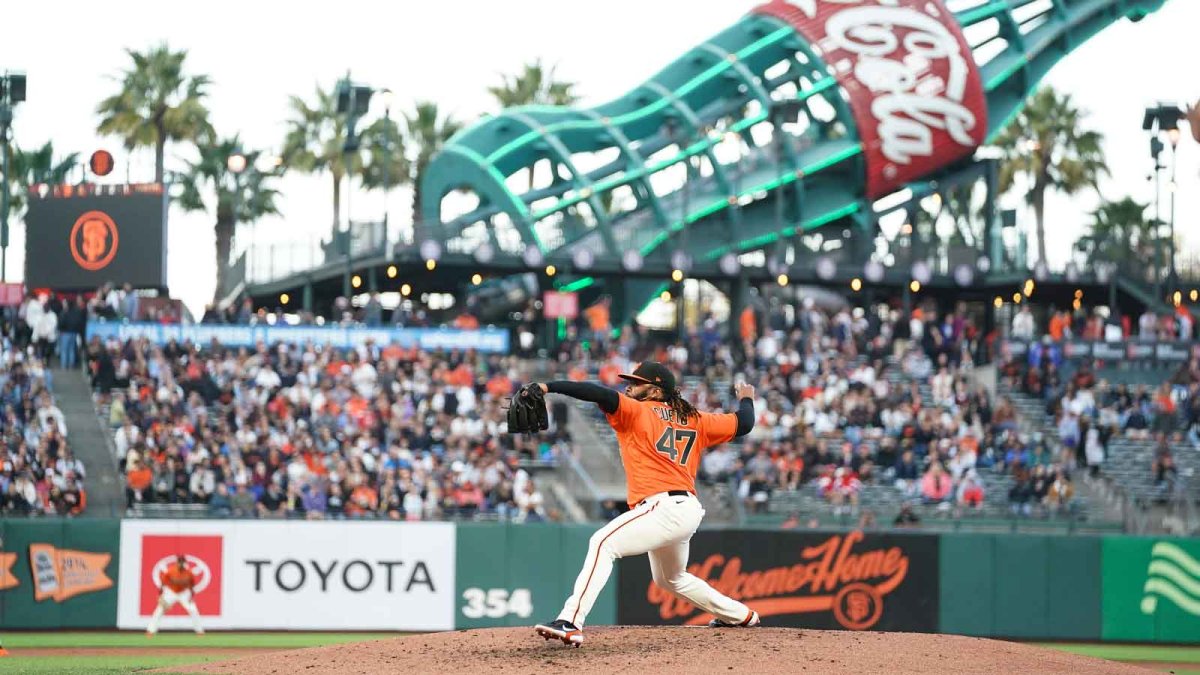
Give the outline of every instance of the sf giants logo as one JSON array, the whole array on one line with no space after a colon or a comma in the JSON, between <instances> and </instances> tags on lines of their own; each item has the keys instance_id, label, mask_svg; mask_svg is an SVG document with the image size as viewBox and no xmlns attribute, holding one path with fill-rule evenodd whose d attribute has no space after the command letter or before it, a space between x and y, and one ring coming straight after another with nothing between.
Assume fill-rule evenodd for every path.
<instances>
[{"instance_id":1,"label":"sf giants logo","mask_svg":"<svg viewBox=\"0 0 1200 675\"><path fill-rule=\"evenodd\" d=\"M82 268L89 271L96 271L102 269L112 262L118 249L119 235L117 226L109 215L101 211L93 210L85 213L78 218L71 231L69 241L72 258Z\"/></svg>"},{"instance_id":2,"label":"sf giants logo","mask_svg":"<svg viewBox=\"0 0 1200 675\"><path fill-rule=\"evenodd\" d=\"M703 561L689 566L689 572L731 598L751 602L761 616L785 615L831 611L839 624L848 629L865 630L876 624L883 615L883 597L896 589L906 578L909 568L909 558L900 547L860 551L854 549L864 538L862 531L854 531L844 536L836 535L815 546L803 548L795 565L743 572L742 558L713 554ZM665 620L682 618L687 625L706 624L713 616L706 614L695 614L696 608L652 583L646 592L649 602L659 607L659 616Z\"/></svg>"},{"instance_id":3,"label":"sf giants logo","mask_svg":"<svg viewBox=\"0 0 1200 675\"><path fill-rule=\"evenodd\" d=\"M867 164L867 197L878 198L906 183L970 154L986 137L986 101L978 69L954 17L939 0L797 0L793 3L776 0L754 11L786 20L815 47L847 94Z\"/></svg>"}]
</instances>

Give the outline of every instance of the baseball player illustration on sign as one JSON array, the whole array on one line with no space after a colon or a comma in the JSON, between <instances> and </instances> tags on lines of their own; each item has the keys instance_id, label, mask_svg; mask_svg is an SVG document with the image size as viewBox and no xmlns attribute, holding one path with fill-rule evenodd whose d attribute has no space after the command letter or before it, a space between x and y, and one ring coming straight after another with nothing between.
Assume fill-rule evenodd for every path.
<instances>
[{"instance_id":1,"label":"baseball player illustration on sign","mask_svg":"<svg viewBox=\"0 0 1200 675\"><path fill-rule=\"evenodd\" d=\"M161 573L159 578L161 589L157 605L153 613L146 631L147 637L153 637L157 632L158 622L165 612L177 603L181 605L193 619L194 629L197 635L203 635L204 631L200 623L200 615L192 598L197 579L187 565L186 556L178 555L175 565L170 566Z\"/></svg>"},{"instance_id":2,"label":"baseball player illustration on sign","mask_svg":"<svg viewBox=\"0 0 1200 675\"><path fill-rule=\"evenodd\" d=\"M749 433L754 426L753 387L742 383L734 390L740 404L736 413L722 414L699 412L680 396L673 373L661 363L644 362L631 374L619 375L629 383L623 395L597 384L562 381L531 385L541 389L532 396L547 392L562 394L598 405L615 431L626 476L629 509L592 535L588 551L573 591L556 620L534 627L537 633L548 640L554 638L577 647L583 643L582 630L589 612L612 572L615 559L648 553L654 583L716 617L709 625L713 627L758 626L759 615L740 602L726 597L686 570L690 541L705 513L695 494L695 478L704 450Z\"/></svg>"}]
</instances>

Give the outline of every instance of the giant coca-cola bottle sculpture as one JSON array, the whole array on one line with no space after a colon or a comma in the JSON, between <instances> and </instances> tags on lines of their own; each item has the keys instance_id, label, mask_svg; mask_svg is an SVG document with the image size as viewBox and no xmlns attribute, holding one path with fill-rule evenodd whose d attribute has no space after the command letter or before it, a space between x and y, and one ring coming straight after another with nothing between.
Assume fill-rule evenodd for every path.
<instances>
[{"instance_id":1,"label":"giant coca-cola bottle sculpture","mask_svg":"<svg viewBox=\"0 0 1200 675\"><path fill-rule=\"evenodd\" d=\"M1004 126L1050 67L1079 43L1122 17L1137 20L1162 5L1163 0L777 0L760 6L617 100L590 109L532 106L511 108L459 132L429 166L422 182L421 237L486 260L498 249L522 254L532 268L549 260L575 272L606 264L632 271L714 260L726 253L756 249L777 238L854 218L875 200L966 157ZM473 192L480 201L469 213L452 218L442 212L443 197L459 189ZM637 50L614 37L612 49ZM766 198L782 190L784 199Z\"/></svg>"}]
</instances>

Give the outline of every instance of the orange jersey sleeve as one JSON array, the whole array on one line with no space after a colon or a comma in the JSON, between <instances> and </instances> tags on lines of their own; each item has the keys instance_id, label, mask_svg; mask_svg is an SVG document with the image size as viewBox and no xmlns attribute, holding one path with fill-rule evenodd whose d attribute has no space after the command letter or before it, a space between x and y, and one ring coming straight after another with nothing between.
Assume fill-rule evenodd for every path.
<instances>
[{"instance_id":1,"label":"orange jersey sleeve","mask_svg":"<svg viewBox=\"0 0 1200 675\"><path fill-rule=\"evenodd\" d=\"M703 450L733 440L737 430L737 415L732 413L705 413L701 412L698 425L701 435L701 445Z\"/></svg>"},{"instance_id":2,"label":"orange jersey sleeve","mask_svg":"<svg viewBox=\"0 0 1200 675\"><path fill-rule=\"evenodd\" d=\"M685 424L675 418L670 408L664 402L638 401L622 395L616 412L606 417L616 432L628 486L627 499L631 508L652 494L673 490L695 491L695 478L703 450L712 444L729 440L736 429L736 416L703 414L699 418L693 417Z\"/></svg>"}]
</instances>

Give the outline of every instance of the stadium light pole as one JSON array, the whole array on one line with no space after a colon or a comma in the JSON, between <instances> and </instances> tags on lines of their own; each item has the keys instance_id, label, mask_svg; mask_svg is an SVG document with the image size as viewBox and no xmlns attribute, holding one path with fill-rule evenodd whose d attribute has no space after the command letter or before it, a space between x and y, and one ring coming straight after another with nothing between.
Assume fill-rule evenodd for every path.
<instances>
[{"instance_id":1,"label":"stadium light pole","mask_svg":"<svg viewBox=\"0 0 1200 675\"><path fill-rule=\"evenodd\" d=\"M1160 163L1159 159L1164 146L1159 134L1166 132L1174 147L1178 139L1178 123L1186 117L1183 110L1176 104L1160 103L1144 110L1142 129L1151 133L1151 155L1154 162L1154 172L1152 178L1155 185L1155 223L1154 227L1155 251L1154 290L1156 297L1162 298L1163 274L1163 251L1161 231L1164 224L1161 217L1161 171L1168 168ZM1167 284L1176 284L1174 233L1174 221L1173 216L1170 225L1170 240L1168 244L1170 258L1167 268Z\"/></svg>"},{"instance_id":2,"label":"stadium light pole","mask_svg":"<svg viewBox=\"0 0 1200 675\"><path fill-rule=\"evenodd\" d=\"M391 160L390 138L388 134L391 123L390 111L394 98L394 92L389 88L384 88L379 91L384 104L384 111L385 127L383 137L383 163L382 172L384 200L383 215L384 238L388 237L389 205L390 188L389 179L389 167Z\"/></svg>"},{"instance_id":3,"label":"stadium light pole","mask_svg":"<svg viewBox=\"0 0 1200 675\"><path fill-rule=\"evenodd\" d=\"M2 180L0 180L0 282L6 282L6 257L9 234L8 222L10 195L10 188L9 129L12 116L11 109L4 100L3 90L0 88L0 153L2 153Z\"/></svg>"},{"instance_id":4,"label":"stadium light pole","mask_svg":"<svg viewBox=\"0 0 1200 675\"><path fill-rule=\"evenodd\" d=\"M1169 231L1170 235L1168 248L1170 257L1169 266L1169 286L1174 289L1178 289L1179 281L1176 264L1176 232L1175 225L1176 195L1177 189L1176 174L1178 162L1177 148L1180 137L1180 131L1178 126L1172 126L1167 129L1168 141L1172 149L1172 158L1171 175L1169 185L1170 198L1169 215Z\"/></svg>"}]
</instances>

